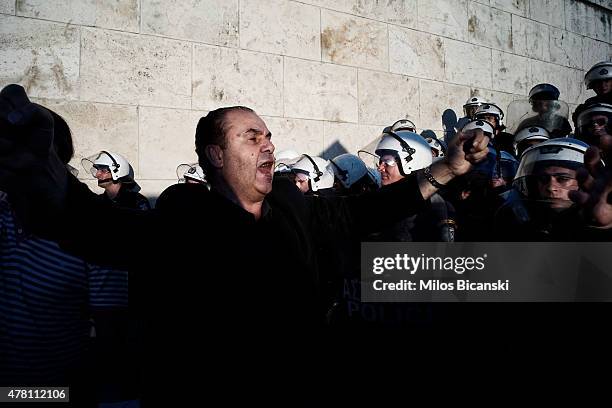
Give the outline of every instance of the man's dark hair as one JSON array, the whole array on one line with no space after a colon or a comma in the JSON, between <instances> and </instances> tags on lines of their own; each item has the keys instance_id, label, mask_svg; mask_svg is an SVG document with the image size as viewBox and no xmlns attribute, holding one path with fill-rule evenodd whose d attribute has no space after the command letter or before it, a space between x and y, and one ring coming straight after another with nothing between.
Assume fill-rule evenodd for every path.
<instances>
[{"instance_id":1,"label":"man's dark hair","mask_svg":"<svg viewBox=\"0 0 612 408\"><path fill-rule=\"evenodd\" d=\"M57 154L63 164L68 164L74 154L73 140L71 131L66 121L58 114L47 108L47 109L51 114L54 120L54 146Z\"/></svg>"},{"instance_id":2,"label":"man's dark hair","mask_svg":"<svg viewBox=\"0 0 612 408\"><path fill-rule=\"evenodd\" d=\"M242 106L234 106L221 108L211 111L205 116L200 119L197 125L195 139L196 152L198 156L198 160L199 164L208 175L213 169L211 165L206 158L205 151L206 146L211 145L217 145L225 149L226 141L225 135L226 131L226 114L235 110L240 110L255 113L252 109Z\"/></svg>"}]
</instances>

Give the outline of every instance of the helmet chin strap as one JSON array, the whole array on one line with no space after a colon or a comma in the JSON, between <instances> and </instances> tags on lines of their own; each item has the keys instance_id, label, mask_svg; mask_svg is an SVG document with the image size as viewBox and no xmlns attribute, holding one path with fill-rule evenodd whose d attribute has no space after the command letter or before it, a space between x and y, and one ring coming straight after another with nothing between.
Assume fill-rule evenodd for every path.
<instances>
[{"instance_id":1,"label":"helmet chin strap","mask_svg":"<svg viewBox=\"0 0 612 408\"><path fill-rule=\"evenodd\" d=\"M98 180L98 186L99 186L104 183L113 182L114 184L114 180L111 178L105 178L107 179Z\"/></svg>"}]
</instances>

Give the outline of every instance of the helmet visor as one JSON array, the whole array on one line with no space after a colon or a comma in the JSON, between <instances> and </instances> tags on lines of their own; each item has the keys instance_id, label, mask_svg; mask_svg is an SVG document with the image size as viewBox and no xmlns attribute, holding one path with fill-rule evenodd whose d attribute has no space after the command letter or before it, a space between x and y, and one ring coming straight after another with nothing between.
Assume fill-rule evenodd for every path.
<instances>
[{"instance_id":1,"label":"helmet visor","mask_svg":"<svg viewBox=\"0 0 612 408\"><path fill-rule=\"evenodd\" d=\"M507 132L514 134L520 130L529 127L541 127L545 129L550 133L558 133L565 130L568 122L569 112L569 106L565 102L557 100L543 100L533 101L533 104L527 100L514 100L508 107L508 113L506 118Z\"/></svg>"},{"instance_id":2,"label":"helmet visor","mask_svg":"<svg viewBox=\"0 0 612 408\"><path fill-rule=\"evenodd\" d=\"M612 111L600 110L602 111L587 111L581 114L577 120L576 137L592 145L599 145L600 138L604 136L612 136Z\"/></svg>"}]
</instances>

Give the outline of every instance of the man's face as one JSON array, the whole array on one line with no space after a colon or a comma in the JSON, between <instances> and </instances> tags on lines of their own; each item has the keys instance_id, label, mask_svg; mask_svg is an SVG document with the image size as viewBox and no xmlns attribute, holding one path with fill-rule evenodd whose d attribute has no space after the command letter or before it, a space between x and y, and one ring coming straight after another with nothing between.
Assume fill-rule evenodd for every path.
<instances>
[{"instance_id":1,"label":"man's face","mask_svg":"<svg viewBox=\"0 0 612 408\"><path fill-rule=\"evenodd\" d=\"M549 200L551 208L566 208L571 202L569 198L569 191L578 190L578 184L576 178L576 171L562 167L554 166L549 166L537 173L537 180L538 192L541 199Z\"/></svg>"},{"instance_id":2,"label":"man's face","mask_svg":"<svg viewBox=\"0 0 612 408\"><path fill-rule=\"evenodd\" d=\"M95 176L95 177L98 181L98 186L102 187L106 187L112 184L112 177L109 169L105 167L101 167L96 169L97 170Z\"/></svg>"},{"instance_id":3,"label":"man's face","mask_svg":"<svg viewBox=\"0 0 612 408\"><path fill-rule=\"evenodd\" d=\"M532 108L534 112L541 113L545 113L549 111L551 107L552 104L550 100L534 100L532 103Z\"/></svg>"},{"instance_id":4,"label":"man's face","mask_svg":"<svg viewBox=\"0 0 612 408\"><path fill-rule=\"evenodd\" d=\"M592 88L597 95L603 95L612 92L612 79L607 79L605 80L600 80L596 81L592 84Z\"/></svg>"},{"instance_id":5,"label":"man's face","mask_svg":"<svg viewBox=\"0 0 612 408\"><path fill-rule=\"evenodd\" d=\"M275 148L271 141L271 134L263 120L257 114L247 111L235 110L227 113L225 120L225 133L226 145L223 151L223 165L221 172L225 181L239 199L254 202L262 201L271 190L274 171L274 158L273 153Z\"/></svg>"},{"instance_id":6,"label":"man's face","mask_svg":"<svg viewBox=\"0 0 612 408\"><path fill-rule=\"evenodd\" d=\"M472 118L479 107L478 105L475 105L471 106L467 106L464 108L464 112L466 117Z\"/></svg>"},{"instance_id":7,"label":"man's face","mask_svg":"<svg viewBox=\"0 0 612 408\"><path fill-rule=\"evenodd\" d=\"M489 123L495 129L497 128L498 124L497 116L490 114L487 114L479 116L479 118Z\"/></svg>"},{"instance_id":8,"label":"man's face","mask_svg":"<svg viewBox=\"0 0 612 408\"><path fill-rule=\"evenodd\" d=\"M301 173L294 173L293 178L294 178L294 182L295 184L302 193L306 193L310 191L310 187L309 182L310 179L308 175Z\"/></svg>"},{"instance_id":9,"label":"man's face","mask_svg":"<svg viewBox=\"0 0 612 408\"><path fill-rule=\"evenodd\" d=\"M589 128L593 135L598 137L607 135L607 131L606 127L608 123L608 117L604 115L594 115L590 120Z\"/></svg>"},{"instance_id":10,"label":"man's face","mask_svg":"<svg viewBox=\"0 0 612 408\"><path fill-rule=\"evenodd\" d=\"M398 166L396 159L393 155L384 155L380 157L378 168L379 173L380 171L383 186L391 184L396 182L402 179L403 177L400 172Z\"/></svg>"}]
</instances>

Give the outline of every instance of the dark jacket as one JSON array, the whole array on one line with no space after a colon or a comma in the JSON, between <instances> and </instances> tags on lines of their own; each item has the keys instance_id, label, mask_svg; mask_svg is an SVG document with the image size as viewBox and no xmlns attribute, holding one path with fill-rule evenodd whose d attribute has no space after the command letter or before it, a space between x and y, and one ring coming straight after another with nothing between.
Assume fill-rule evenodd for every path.
<instances>
[{"instance_id":1,"label":"dark jacket","mask_svg":"<svg viewBox=\"0 0 612 408\"><path fill-rule=\"evenodd\" d=\"M147 198L141 194L135 191L130 190L128 186L122 185L117 195L112 199L105 193L99 194L103 199L107 200L114 205L120 207L137 210L149 210L151 207L149 202Z\"/></svg>"},{"instance_id":2,"label":"dark jacket","mask_svg":"<svg viewBox=\"0 0 612 408\"><path fill-rule=\"evenodd\" d=\"M303 368L313 364L319 352L317 330L319 319L316 293L322 278L318 266L319 252L324 249L342 259L344 244L350 239L358 241L369 232L380 229L419 210L424 202L414 177L375 192L358 197L304 197L289 181L278 180L264 202L263 215L258 222L250 213L214 191L186 184L172 186L163 193L156 209L146 212L114 208L99 200L82 184L73 179L70 186L64 233L64 247L90 260L119 267L137 268L142 277L146 316L144 324L142 355L146 398L177 400L176 389L201 389L203 379L213 373L217 381L246 384L259 382L263 368L270 374L266 384L271 387L305 385L296 379L310 371ZM97 230L98 238L113 245L116 251L98 251L86 240L80 240L94 220L103 217L105 226ZM248 395L233 393L230 397L242 398ZM202 376L193 376L193 370L202 371ZM173 389L170 384L183 386Z\"/></svg>"}]
</instances>

